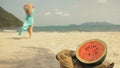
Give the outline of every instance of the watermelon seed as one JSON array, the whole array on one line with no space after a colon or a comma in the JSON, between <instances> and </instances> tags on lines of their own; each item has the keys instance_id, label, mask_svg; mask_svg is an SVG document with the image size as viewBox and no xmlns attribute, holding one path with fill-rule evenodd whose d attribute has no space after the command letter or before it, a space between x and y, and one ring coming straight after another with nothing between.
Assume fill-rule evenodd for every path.
<instances>
[{"instance_id":1,"label":"watermelon seed","mask_svg":"<svg viewBox=\"0 0 120 68\"><path fill-rule=\"evenodd\" d=\"M92 54L89 53L88 55L90 56Z\"/></svg>"},{"instance_id":2,"label":"watermelon seed","mask_svg":"<svg viewBox=\"0 0 120 68\"><path fill-rule=\"evenodd\" d=\"M98 50L98 48L95 49Z\"/></svg>"},{"instance_id":3,"label":"watermelon seed","mask_svg":"<svg viewBox=\"0 0 120 68\"><path fill-rule=\"evenodd\" d=\"M93 45L93 48L97 46Z\"/></svg>"},{"instance_id":4,"label":"watermelon seed","mask_svg":"<svg viewBox=\"0 0 120 68\"><path fill-rule=\"evenodd\" d=\"M97 52L94 53L97 54Z\"/></svg>"},{"instance_id":5,"label":"watermelon seed","mask_svg":"<svg viewBox=\"0 0 120 68\"><path fill-rule=\"evenodd\" d=\"M89 50L87 48L84 50Z\"/></svg>"}]
</instances>

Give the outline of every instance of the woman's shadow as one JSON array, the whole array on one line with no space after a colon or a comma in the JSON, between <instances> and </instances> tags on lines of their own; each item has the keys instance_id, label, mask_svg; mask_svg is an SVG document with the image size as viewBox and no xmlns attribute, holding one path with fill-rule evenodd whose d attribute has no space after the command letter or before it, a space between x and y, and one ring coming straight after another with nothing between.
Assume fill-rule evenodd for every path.
<instances>
[{"instance_id":1,"label":"woman's shadow","mask_svg":"<svg viewBox=\"0 0 120 68\"><path fill-rule=\"evenodd\" d=\"M28 37L9 37L11 38L7 38L10 39L18 40L25 39L31 39Z\"/></svg>"}]
</instances>

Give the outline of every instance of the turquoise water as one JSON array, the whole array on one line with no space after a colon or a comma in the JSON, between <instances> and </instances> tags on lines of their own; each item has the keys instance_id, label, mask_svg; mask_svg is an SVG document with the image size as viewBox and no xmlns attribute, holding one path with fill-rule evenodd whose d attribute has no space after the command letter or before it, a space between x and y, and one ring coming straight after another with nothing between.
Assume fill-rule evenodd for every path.
<instances>
[{"instance_id":1,"label":"turquoise water","mask_svg":"<svg viewBox=\"0 0 120 68\"><path fill-rule=\"evenodd\" d=\"M94 31L98 32L111 31L117 32L120 31L120 25L81 25L83 26L79 25L71 25L67 26L43 26L45 27L39 26L35 26L33 30L33 31L37 32L38 31L54 31L61 32L74 31L79 31L90 32L94 32Z\"/></svg>"},{"instance_id":2,"label":"turquoise water","mask_svg":"<svg viewBox=\"0 0 120 68\"><path fill-rule=\"evenodd\" d=\"M87 32L112 32L110 31L115 32L120 32L120 25L70 25L68 26L43 26L45 27L41 26L34 26L33 31L36 32L43 31L56 32L65 32L74 31ZM12 28L6 27L8 28L4 28L0 29L1 30L14 30L19 31L20 28Z\"/></svg>"}]
</instances>

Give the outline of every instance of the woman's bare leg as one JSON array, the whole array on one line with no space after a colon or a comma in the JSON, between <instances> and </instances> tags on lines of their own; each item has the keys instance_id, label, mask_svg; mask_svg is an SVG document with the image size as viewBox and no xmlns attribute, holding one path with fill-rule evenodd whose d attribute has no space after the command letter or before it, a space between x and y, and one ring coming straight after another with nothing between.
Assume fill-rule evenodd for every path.
<instances>
[{"instance_id":1,"label":"woman's bare leg","mask_svg":"<svg viewBox=\"0 0 120 68\"><path fill-rule=\"evenodd\" d=\"M31 38L33 26L31 26L28 28L29 38Z\"/></svg>"}]
</instances>

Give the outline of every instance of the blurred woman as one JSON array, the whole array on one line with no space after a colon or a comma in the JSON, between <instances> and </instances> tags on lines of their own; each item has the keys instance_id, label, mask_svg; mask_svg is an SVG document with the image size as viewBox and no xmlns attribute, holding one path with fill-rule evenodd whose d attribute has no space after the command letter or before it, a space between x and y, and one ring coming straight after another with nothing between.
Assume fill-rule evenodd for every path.
<instances>
[{"instance_id":1,"label":"blurred woman","mask_svg":"<svg viewBox=\"0 0 120 68\"><path fill-rule=\"evenodd\" d=\"M31 4L25 4L24 7L24 9L26 13L26 17L22 27L20 29L19 34L20 36L23 31L28 31L29 35L29 38L31 38L33 27L34 21L33 17L34 11L34 6Z\"/></svg>"}]
</instances>

